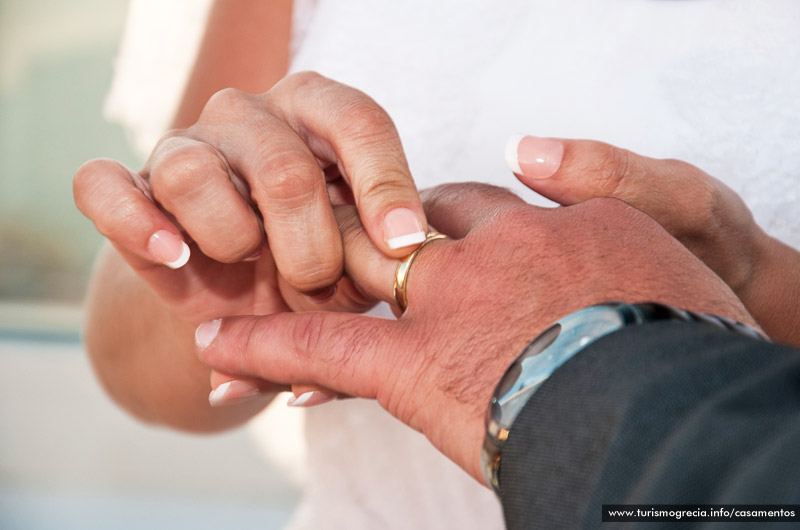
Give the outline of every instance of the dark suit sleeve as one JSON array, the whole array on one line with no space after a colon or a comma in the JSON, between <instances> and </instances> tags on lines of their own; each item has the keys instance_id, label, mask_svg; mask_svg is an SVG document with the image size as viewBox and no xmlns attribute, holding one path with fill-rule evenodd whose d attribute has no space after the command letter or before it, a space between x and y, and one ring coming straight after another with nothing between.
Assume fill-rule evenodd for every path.
<instances>
[{"instance_id":1,"label":"dark suit sleeve","mask_svg":"<svg viewBox=\"0 0 800 530\"><path fill-rule=\"evenodd\" d=\"M569 360L546 381L518 416L503 452L499 472L501 497L508 528L576 529L601 527L602 504L800 504L800 352L791 348L749 338L703 323L659 322L625 328L600 339ZM657 527L647 523L619 524L626 529ZM706 528L700 522L668 528ZM602 528L614 528L615 524L605 523Z\"/></svg>"}]
</instances>

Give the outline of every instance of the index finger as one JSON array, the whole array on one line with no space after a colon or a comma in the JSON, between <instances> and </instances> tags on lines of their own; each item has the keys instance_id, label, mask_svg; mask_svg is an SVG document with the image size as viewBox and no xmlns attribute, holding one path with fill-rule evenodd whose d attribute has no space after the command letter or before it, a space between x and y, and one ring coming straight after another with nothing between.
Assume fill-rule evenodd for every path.
<instances>
[{"instance_id":1,"label":"index finger","mask_svg":"<svg viewBox=\"0 0 800 530\"><path fill-rule=\"evenodd\" d=\"M206 322L198 326L196 333L197 352L202 361L218 371L241 374L288 385L321 385L332 390L360 397L376 398L382 385L381 377L363 377L367 374L378 375L397 373L391 365L393 359L386 359L385 352L398 350L387 349L393 335L399 331L395 322L377 318L346 313L304 312L300 313L279 313L263 316L238 316ZM393 355L395 360L402 355Z\"/></svg>"},{"instance_id":2,"label":"index finger","mask_svg":"<svg viewBox=\"0 0 800 530\"><path fill-rule=\"evenodd\" d=\"M269 103L304 140L317 158L336 165L352 189L362 222L374 244L388 257L401 257L424 241L427 231L427 222L420 198L409 169L398 133L389 115L377 103L364 93L311 72L304 72L285 78L267 94Z\"/></svg>"}]
</instances>

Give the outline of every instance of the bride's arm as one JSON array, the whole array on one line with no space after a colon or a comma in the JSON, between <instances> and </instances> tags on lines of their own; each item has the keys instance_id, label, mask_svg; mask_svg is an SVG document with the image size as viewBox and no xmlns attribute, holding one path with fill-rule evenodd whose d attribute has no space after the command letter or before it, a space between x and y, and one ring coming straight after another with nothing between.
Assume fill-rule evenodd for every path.
<instances>
[{"instance_id":1,"label":"bride's arm","mask_svg":"<svg viewBox=\"0 0 800 530\"><path fill-rule=\"evenodd\" d=\"M112 246L107 245L97 260L90 284L87 300L86 346L99 378L116 401L143 420L195 431L220 430L245 421L264 406L251 403L216 409L208 406L209 369L198 361L194 351L193 328L172 312L164 303L127 264ZM291 29L291 0L217 0L211 10L204 38L181 104L173 122L173 127L184 127L195 122L209 97L222 88L233 87L253 92L264 92L285 75L288 65L289 36Z\"/></svg>"},{"instance_id":2,"label":"bride's arm","mask_svg":"<svg viewBox=\"0 0 800 530\"><path fill-rule=\"evenodd\" d=\"M292 0L215 0L208 17L207 25L198 55L181 102L172 123L172 128L184 128L196 122L206 102L217 91L231 87L253 93L260 93L269 89L287 73L289 64L289 48L292 23Z\"/></svg>"}]
</instances>

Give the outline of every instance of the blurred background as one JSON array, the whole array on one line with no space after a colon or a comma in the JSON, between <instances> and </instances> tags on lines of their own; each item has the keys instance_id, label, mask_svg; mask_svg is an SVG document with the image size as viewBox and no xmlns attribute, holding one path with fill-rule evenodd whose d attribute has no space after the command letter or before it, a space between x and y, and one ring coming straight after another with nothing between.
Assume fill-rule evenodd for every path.
<instances>
[{"instance_id":1,"label":"blurred background","mask_svg":"<svg viewBox=\"0 0 800 530\"><path fill-rule=\"evenodd\" d=\"M221 435L198 437L139 424L111 403L95 381L80 342L81 304L93 258L102 239L74 207L71 187L72 175L86 159L110 156L136 169L142 165L121 128L104 120L103 105L112 81L114 59L120 46L128 4L126 0L0 0L0 525L1 529L186 528L249 527L280 528L288 519L299 493L298 476L293 470L271 464L256 438L264 422ZM298 417L281 420L297 424Z\"/></svg>"}]
</instances>

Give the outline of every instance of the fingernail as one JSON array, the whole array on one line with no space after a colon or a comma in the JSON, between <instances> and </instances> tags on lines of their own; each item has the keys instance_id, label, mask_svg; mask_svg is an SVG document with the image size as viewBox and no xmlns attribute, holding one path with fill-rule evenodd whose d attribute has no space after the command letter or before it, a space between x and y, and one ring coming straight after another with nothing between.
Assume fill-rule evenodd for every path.
<instances>
[{"instance_id":1,"label":"fingernail","mask_svg":"<svg viewBox=\"0 0 800 530\"><path fill-rule=\"evenodd\" d=\"M190 257L190 248L180 237L169 231L165 230L160 230L152 235L148 242L148 250L155 259L167 266L173 269L177 269L185 265L188 261Z\"/></svg>"},{"instance_id":2,"label":"fingernail","mask_svg":"<svg viewBox=\"0 0 800 530\"><path fill-rule=\"evenodd\" d=\"M254 397L260 395L260 390L255 384L239 380L232 380L220 385L211 391L208 398L209 404L213 407L228 405L246 400Z\"/></svg>"},{"instance_id":3,"label":"fingernail","mask_svg":"<svg viewBox=\"0 0 800 530\"><path fill-rule=\"evenodd\" d=\"M195 337L196 345L201 349L207 348L217 335L221 325L221 319L216 319L214 320L208 321L201 324L196 328Z\"/></svg>"},{"instance_id":4,"label":"fingernail","mask_svg":"<svg viewBox=\"0 0 800 530\"><path fill-rule=\"evenodd\" d=\"M311 301L318 304L322 304L327 302L334 298L337 293L338 289L338 285L334 285L320 292L315 294L307 295L307 298Z\"/></svg>"},{"instance_id":5,"label":"fingernail","mask_svg":"<svg viewBox=\"0 0 800 530\"><path fill-rule=\"evenodd\" d=\"M321 404L336 399L336 394L319 390L305 392L299 396L291 396L287 402L287 405L293 407L308 407Z\"/></svg>"},{"instance_id":6,"label":"fingernail","mask_svg":"<svg viewBox=\"0 0 800 530\"><path fill-rule=\"evenodd\" d=\"M398 208L389 212L384 219L384 238L389 249L397 249L420 243L425 240L426 235L420 222L416 214L411 210L407 208Z\"/></svg>"},{"instance_id":7,"label":"fingernail","mask_svg":"<svg viewBox=\"0 0 800 530\"><path fill-rule=\"evenodd\" d=\"M553 175L558 169L562 160L564 149L563 143L556 140L531 136L514 135L507 141L505 154L506 162L508 166L514 173L534 178L547 178Z\"/></svg>"}]
</instances>

